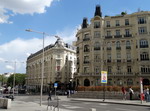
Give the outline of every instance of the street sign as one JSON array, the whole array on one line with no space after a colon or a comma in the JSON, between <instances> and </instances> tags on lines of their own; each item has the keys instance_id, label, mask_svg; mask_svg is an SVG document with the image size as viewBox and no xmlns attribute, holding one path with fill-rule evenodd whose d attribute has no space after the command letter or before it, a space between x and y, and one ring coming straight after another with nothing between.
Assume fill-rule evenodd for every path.
<instances>
[{"instance_id":1,"label":"street sign","mask_svg":"<svg viewBox=\"0 0 150 111\"><path fill-rule=\"evenodd\" d=\"M58 83L54 83L54 88L57 88L58 87Z\"/></svg>"},{"instance_id":2,"label":"street sign","mask_svg":"<svg viewBox=\"0 0 150 111\"><path fill-rule=\"evenodd\" d=\"M101 71L101 83L107 83L107 71Z\"/></svg>"}]
</instances>

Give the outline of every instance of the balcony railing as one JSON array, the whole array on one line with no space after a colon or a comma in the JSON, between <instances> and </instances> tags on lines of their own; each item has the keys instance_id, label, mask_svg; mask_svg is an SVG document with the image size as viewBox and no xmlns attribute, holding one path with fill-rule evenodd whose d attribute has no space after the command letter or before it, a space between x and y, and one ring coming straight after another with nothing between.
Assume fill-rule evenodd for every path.
<instances>
[{"instance_id":1,"label":"balcony railing","mask_svg":"<svg viewBox=\"0 0 150 111\"><path fill-rule=\"evenodd\" d=\"M111 50L111 47L107 47L107 50Z\"/></svg>"},{"instance_id":2,"label":"balcony railing","mask_svg":"<svg viewBox=\"0 0 150 111\"><path fill-rule=\"evenodd\" d=\"M106 39L112 38L112 36L105 36Z\"/></svg>"},{"instance_id":3,"label":"balcony railing","mask_svg":"<svg viewBox=\"0 0 150 111\"><path fill-rule=\"evenodd\" d=\"M112 61L109 59L107 59L107 62L110 63Z\"/></svg>"},{"instance_id":4,"label":"balcony railing","mask_svg":"<svg viewBox=\"0 0 150 111\"><path fill-rule=\"evenodd\" d=\"M114 38L121 38L123 36L121 35L115 35Z\"/></svg>"},{"instance_id":5,"label":"balcony railing","mask_svg":"<svg viewBox=\"0 0 150 111\"><path fill-rule=\"evenodd\" d=\"M126 46L126 49L131 49L131 46Z\"/></svg>"},{"instance_id":6,"label":"balcony railing","mask_svg":"<svg viewBox=\"0 0 150 111\"><path fill-rule=\"evenodd\" d=\"M125 34L124 37L132 37L132 34Z\"/></svg>"},{"instance_id":7,"label":"balcony railing","mask_svg":"<svg viewBox=\"0 0 150 111\"><path fill-rule=\"evenodd\" d=\"M118 58L117 62L121 62L120 58L119 60Z\"/></svg>"},{"instance_id":8,"label":"balcony railing","mask_svg":"<svg viewBox=\"0 0 150 111\"><path fill-rule=\"evenodd\" d=\"M85 64L89 64L91 62L89 61L84 61L83 63Z\"/></svg>"},{"instance_id":9,"label":"balcony railing","mask_svg":"<svg viewBox=\"0 0 150 111\"><path fill-rule=\"evenodd\" d=\"M116 47L116 50L121 50L121 47Z\"/></svg>"},{"instance_id":10,"label":"balcony railing","mask_svg":"<svg viewBox=\"0 0 150 111\"><path fill-rule=\"evenodd\" d=\"M141 59L141 61L149 61L149 58L144 58L146 59Z\"/></svg>"},{"instance_id":11,"label":"balcony railing","mask_svg":"<svg viewBox=\"0 0 150 111\"><path fill-rule=\"evenodd\" d=\"M88 49L86 50L83 51L85 52L90 52L90 50Z\"/></svg>"},{"instance_id":12,"label":"balcony railing","mask_svg":"<svg viewBox=\"0 0 150 111\"><path fill-rule=\"evenodd\" d=\"M140 48L148 48L148 45L140 45Z\"/></svg>"},{"instance_id":13,"label":"balcony railing","mask_svg":"<svg viewBox=\"0 0 150 111\"><path fill-rule=\"evenodd\" d=\"M127 60L127 62L131 62L131 60Z\"/></svg>"},{"instance_id":14,"label":"balcony railing","mask_svg":"<svg viewBox=\"0 0 150 111\"><path fill-rule=\"evenodd\" d=\"M100 50L100 47L94 47L94 50Z\"/></svg>"},{"instance_id":15,"label":"balcony railing","mask_svg":"<svg viewBox=\"0 0 150 111\"><path fill-rule=\"evenodd\" d=\"M84 38L83 41L89 41L91 39L89 38Z\"/></svg>"}]
</instances>

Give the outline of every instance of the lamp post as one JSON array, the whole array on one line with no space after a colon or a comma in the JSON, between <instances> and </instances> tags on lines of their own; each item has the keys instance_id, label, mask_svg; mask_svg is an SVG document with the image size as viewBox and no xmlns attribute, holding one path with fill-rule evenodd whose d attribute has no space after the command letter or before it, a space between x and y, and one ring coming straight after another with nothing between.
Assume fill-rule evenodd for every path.
<instances>
[{"instance_id":1,"label":"lamp post","mask_svg":"<svg viewBox=\"0 0 150 111\"><path fill-rule=\"evenodd\" d=\"M44 68L44 43L45 35L51 36L50 35L44 32L41 32L29 29L24 30L28 32L33 32L38 33L43 35L43 45L42 58L42 66L41 79L41 84L40 97L40 107L42 105L42 101L43 87L43 82ZM60 39L60 37L56 36L54 36L58 39Z\"/></svg>"},{"instance_id":2,"label":"lamp post","mask_svg":"<svg viewBox=\"0 0 150 111\"><path fill-rule=\"evenodd\" d=\"M5 61L7 63L14 63L14 72L13 76L14 74L13 79L13 96L14 98L15 86L15 80L16 68L16 64L19 63L25 63L23 62L19 62L13 61L15 62Z\"/></svg>"}]
</instances>

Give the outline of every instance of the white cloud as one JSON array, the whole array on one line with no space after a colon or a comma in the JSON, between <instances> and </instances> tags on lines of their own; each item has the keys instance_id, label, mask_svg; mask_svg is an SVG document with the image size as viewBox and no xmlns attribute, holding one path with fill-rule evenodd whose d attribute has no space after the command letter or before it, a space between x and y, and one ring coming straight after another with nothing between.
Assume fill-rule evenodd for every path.
<instances>
[{"instance_id":1,"label":"white cloud","mask_svg":"<svg viewBox=\"0 0 150 111\"><path fill-rule=\"evenodd\" d=\"M40 13L38 14L46 12L45 8L48 7L50 7L51 3L55 0L0 0L0 23L11 23L13 22L9 21L9 17L15 14L29 14Z\"/></svg>"},{"instance_id":2,"label":"white cloud","mask_svg":"<svg viewBox=\"0 0 150 111\"><path fill-rule=\"evenodd\" d=\"M7 67L4 65L12 65L13 67L13 63L5 63L6 60L12 62L17 61L18 63L17 62L16 72L23 72L25 73L26 68L26 64L22 64L18 62L26 62L27 57L32 53L34 53L39 50L42 49L42 43L43 43L41 38L34 38L26 40L20 38L16 38L16 39L4 44L0 45L0 64L1 70L0 68L0 73L11 72L13 71L8 69L12 69L8 66ZM77 27L74 29L66 28L62 31L58 31L56 35L60 36L66 44L67 43L71 44L73 43L71 42L75 40L75 36ZM55 43L57 39L54 37L45 37L45 46Z\"/></svg>"},{"instance_id":3,"label":"white cloud","mask_svg":"<svg viewBox=\"0 0 150 111\"><path fill-rule=\"evenodd\" d=\"M9 65L6 65L6 69L14 70L14 67Z\"/></svg>"}]
</instances>

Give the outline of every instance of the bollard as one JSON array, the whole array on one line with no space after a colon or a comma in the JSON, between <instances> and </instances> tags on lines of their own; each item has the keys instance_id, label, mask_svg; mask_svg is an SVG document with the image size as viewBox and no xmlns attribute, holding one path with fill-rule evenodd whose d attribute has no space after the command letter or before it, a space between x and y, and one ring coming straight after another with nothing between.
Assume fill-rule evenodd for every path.
<instances>
[{"instance_id":1,"label":"bollard","mask_svg":"<svg viewBox=\"0 0 150 111\"><path fill-rule=\"evenodd\" d=\"M90 111L96 111L96 109L95 108L91 108Z\"/></svg>"}]
</instances>

